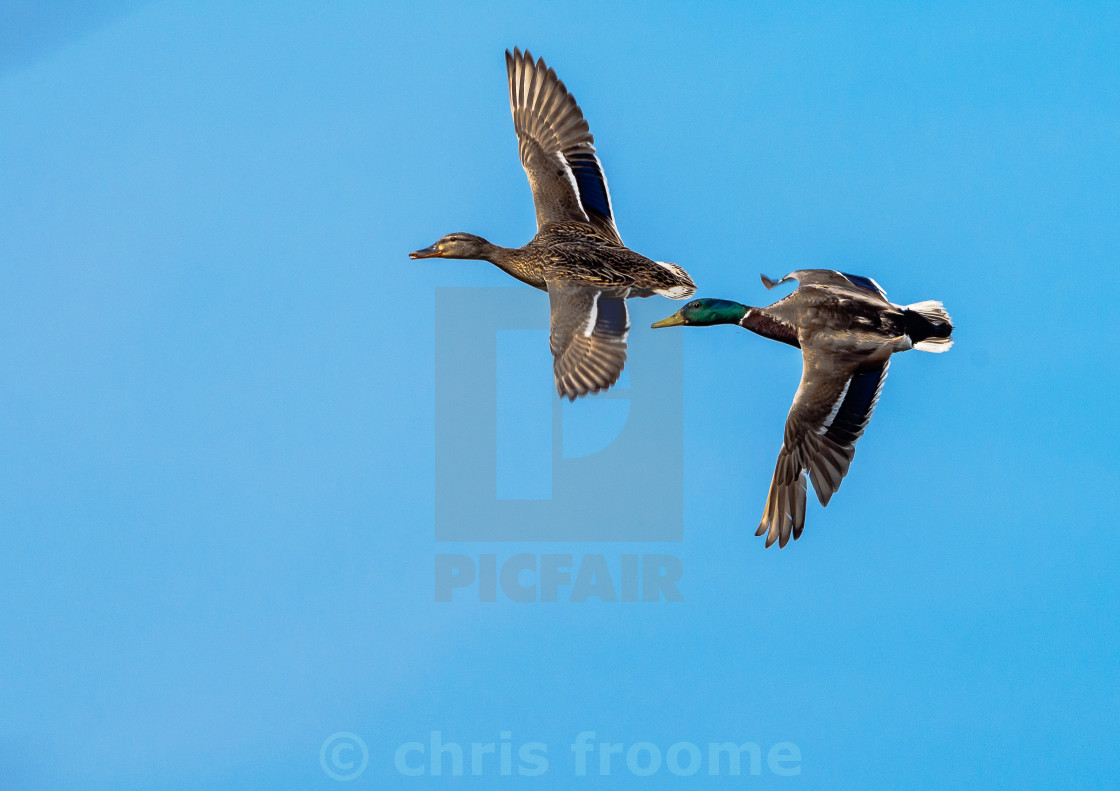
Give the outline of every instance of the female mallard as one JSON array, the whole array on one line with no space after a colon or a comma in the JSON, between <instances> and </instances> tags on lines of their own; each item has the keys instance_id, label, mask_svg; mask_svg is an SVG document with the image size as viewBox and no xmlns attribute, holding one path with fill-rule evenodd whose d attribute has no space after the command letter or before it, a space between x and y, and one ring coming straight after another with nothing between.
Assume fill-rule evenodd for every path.
<instances>
[{"instance_id":1,"label":"female mallard","mask_svg":"<svg viewBox=\"0 0 1120 791\"><path fill-rule=\"evenodd\" d=\"M624 366L629 319L624 299L658 294L676 299L688 298L696 289L688 274L676 264L654 261L629 250L622 242L615 226L606 180L588 126L577 103L550 67L515 48L506 58L511 108L519 146L519 154L533 193L538 227L536 236L521 249L499 247L479 237L463 233L448 234L429 247L409 254L412 259L440 257L489 261L522 282L549 293L551 309L550 343L557 393L570 399L607 389L616 382Z\"/></svg>"},{"instance_id":2,"label":"female mallard","mask_svg":"<svg viewBox=\"0 0 1120 791\"><path fill-rule=\"evenodd\" d=\"M756 535L767 534L766 547L800 537L804 526L806 498L805 472L810 472L819 501L825 507L848 471L856 442L862 435L877 402L892 354L913 348L931 352L943 352L951 348L952 323L939 301L925 301L906 306L892 304L874 279L827 270L798 270L775 282L762 276L766 289L794 279L800 284L794 292L764 309L716 299L695 300L670 317L651 325L655 328L680 325L697 326L736 324L764 336L802 349L803 375L786 423L783 446L779 454L764 513Z\"/></svg>"}]
</instances>

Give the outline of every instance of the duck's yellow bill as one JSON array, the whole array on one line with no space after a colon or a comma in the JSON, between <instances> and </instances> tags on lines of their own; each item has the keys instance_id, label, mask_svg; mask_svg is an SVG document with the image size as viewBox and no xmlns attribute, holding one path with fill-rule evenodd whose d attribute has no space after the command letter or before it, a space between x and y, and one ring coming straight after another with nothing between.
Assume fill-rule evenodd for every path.
<instances>
[{"instance_id":1,"label":"duck's yellow bill","mask_svg":"<svg viewBox=\"0 0 1120 791\"><path fill-rule=\"evenodd\" d=\"M656 322L651 325L651 328L661 328L665 327L685 325L686 321L679 311L678 312L666 318Z\"/></svg>"}]
</instances>

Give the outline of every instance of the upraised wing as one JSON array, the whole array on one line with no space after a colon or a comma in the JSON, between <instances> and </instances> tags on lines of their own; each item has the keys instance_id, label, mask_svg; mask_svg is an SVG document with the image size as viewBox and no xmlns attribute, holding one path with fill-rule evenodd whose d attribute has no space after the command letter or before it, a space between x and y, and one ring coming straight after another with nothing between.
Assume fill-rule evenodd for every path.
<instances>
[{"instance_id":1,"label":"upraised wing","mask_svg":"<svg viewBox=\"0 0 1120 791\"><path fill-rule=\"evenodd\" d=\"M762 274L761 279L767 289L771 289L776 286L792 280L796 281L801 285L836 286L846 288L858 288L887 302L887 297L885 292L874 279L859 275L854 275L833 270L820 269L796 270L775 281Z\"/></svg>"},{"instance_id":2,"label":"upraised wing","mask_svg":"<svg viewBox=\"0 0 1120 791\"><path fill-rule=\"evenodd\" d=\"M540 58L535 63L529 51L522 53L517 48L506 53L511 109L519 146L519 155L533 192L538 228L550 222L578 221L590 223L611 241L622 244L615 224L605 175L596 154L588 124L575 100L553 71Z\"/></svg>"}]
</instances>

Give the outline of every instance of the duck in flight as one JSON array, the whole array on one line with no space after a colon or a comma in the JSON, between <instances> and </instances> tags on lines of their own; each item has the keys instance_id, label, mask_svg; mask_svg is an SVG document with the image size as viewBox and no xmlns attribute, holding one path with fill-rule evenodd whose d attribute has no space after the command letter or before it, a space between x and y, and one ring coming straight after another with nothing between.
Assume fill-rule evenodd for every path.
<instances>
[{"instance_id":1,"label":"duck in flight","mask_svg":"<svg viewBox=\"0 0 1120 791\"><path fill-rule=\"evenodd\" d=\"M941 353L951 348L952 321L939 302L929 301L903 306L888 302L885 293L873 279L827 270L798 270L776 281L761 277L767 290L791 280L799 283L796 291L763 309L720 299L697 299L673 315L655 323L653 327L736 324L755 333L802 349L803 364L802 378L786 422L783 441L757 536L766 535L766 546L799 538L804 528L807 472L822 506L826 506L847 473L854 454L856 441L862 436L880 395L892 354L912 349Z\"/></svg>"},{"instance_id":2,"label":"duck in flight","mask_svg":"<svg viewBox=\"0 0 1120 791\"><path fill-rule=\"evenodd\" d=\"M551 307L550 342L558 395L571 399L608 389L618 380L625 363L629 319L625 299L657 294L679 300L693 295L696 286L684 269L674 264L651 260L625 247L616 228L606 179L593 144L593 137L577 103L552 69L516 48L506 55L510 102L521 162L529 180L536 208L537 234L523 248L503 248L470 233L450 233L429 247L410 253L411 259L436 258L487 260L522 282L548 292Z\"/></svg>"}]
</instances>

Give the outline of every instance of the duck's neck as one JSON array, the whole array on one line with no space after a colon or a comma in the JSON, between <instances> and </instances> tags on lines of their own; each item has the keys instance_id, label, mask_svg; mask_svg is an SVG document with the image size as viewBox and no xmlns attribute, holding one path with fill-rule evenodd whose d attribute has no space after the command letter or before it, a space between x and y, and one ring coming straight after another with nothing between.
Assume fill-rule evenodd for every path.
<instances>
[{"instance_id":1,"label":"duck's neck","mask_svg":"<svg viewBox=\"0 0 1120 791\"><path fill-rule=\"evenodd\" d=\"M470 251L469 258L476 260L482 260L490 262L500 266L499 261L510 253L509 248L501 247L483 239L479 239Z\"/></svg>"},{"instance_id":2,"label":"duck's neck","mask_svg":"<svg viewBox=\"0 0 1120 791\"><path fill-rule=\"evenodd\" d=\"M497 266L504 271L513 275L518 265L517 256L518 250L513 248L509 248L487 243L486 254L483 259Z\"/></svg>"},{"instance_id":3,"label":"duck's neck","mask_svg":"<svg viewBox=\"0 0 1120 791\"><path fill-rule=\"evenodd\" d=\"M744 312L737 322L740 326L764 337L778 341L799 348L797 328L784 322L773 316L765 308L739 306L744 308Z\"/></svg>"},{"instance_id":4,"label":"duck's neck","mask_svg":"<svg viewBox=\"0 0 1120 791\"><path fill-rule=\"evenodd\" d=\"M487 260L506 273L523 282L538 288L546 289L547 287L539 271L539 267L534 267L533 262L527 258L523 248L509 248L487 243L484 256L480 256L483 260Z\"/></svg>"}]
</instances>

